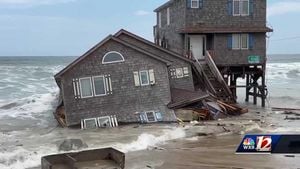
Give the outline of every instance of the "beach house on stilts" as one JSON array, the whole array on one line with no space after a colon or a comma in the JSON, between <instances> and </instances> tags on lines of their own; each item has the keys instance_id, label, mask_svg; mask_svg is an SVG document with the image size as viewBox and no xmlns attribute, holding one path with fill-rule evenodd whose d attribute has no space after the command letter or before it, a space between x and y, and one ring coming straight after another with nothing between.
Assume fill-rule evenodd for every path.
<instances>
[{"instance_id":1,"label":"beach house on stilts","mask_svg":"<svg viewBox=\"0 0 300 169\"><path fill-rule=\"evenodd\" d=\"M60 104L55 115L62 125L67 126L77 125L81 123L83 128L90 124L96 124L102 127L116 125L120 123L132 123L173 122L177 120L176 113L177 109L193 104L197 107L210 107L206 103L201 101L209 97L228 103L236 102L236 89L240 87L246 87L246 101L249 101L249 96L253 96L253 101L256 105L258 96L262 101L262 106L265 106L266 91L265 78L266 52L266 33L273 31L266 26L266 0L170 0L155 10L157 17L157 23L154 27L154 43L123 29L116 33L107 37L54 76L60 90ZM239 87L236 81L240 78L245 79L245 85Z\"/></svg>"}]
</instances>

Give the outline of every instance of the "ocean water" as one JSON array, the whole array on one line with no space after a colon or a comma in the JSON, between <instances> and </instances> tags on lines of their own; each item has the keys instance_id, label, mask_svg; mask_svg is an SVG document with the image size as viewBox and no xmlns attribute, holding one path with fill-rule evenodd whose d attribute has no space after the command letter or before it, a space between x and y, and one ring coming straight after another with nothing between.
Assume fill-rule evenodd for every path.
<instances>
[{"instance_id":1,"label":"ocean water","mask_svg":"<svg viewBox=\"0 0 300 169\"><path fill-rule=\"evenodd\" d=\"M131 128L131 130L124 128L104 130L100 132L98 130L86 131L56 128L57 124L52 114L55 109L57 102L58 89L53 76L76 58L74 57L0 57L0 162L0 169L18 169L35 167L39 165L41 156L53 153L58 153L57 145L65 139L72 138L78 138L84 140L89 146L89 148L96 148L110 146L114 146L126 152L140 150L147 148L169 140L185 137L185 133L182 129L171 126L160 126L148 128ZM269 92L267 106L286 107L300 108L300 55L271 55L267 67L267 83ZM298 124L294 121L284 126L279 124L276 118L281 118L281 116L274 114L272 116L273 122L278 124L277 128L273 128L275 132L285 132L294 131ZM238 93L240 102L243 102L244 96L244 92L241 88ZM242 80L239 80L242 84Z\"/></svg>"}]
</instances>

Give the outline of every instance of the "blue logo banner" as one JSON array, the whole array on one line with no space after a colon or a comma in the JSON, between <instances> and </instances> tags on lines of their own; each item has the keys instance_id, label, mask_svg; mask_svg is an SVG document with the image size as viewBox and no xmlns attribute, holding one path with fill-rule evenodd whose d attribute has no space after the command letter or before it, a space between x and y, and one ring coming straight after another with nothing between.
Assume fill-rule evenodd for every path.
<instances>
[{"instance_id":1,"label":"blue logo banner","mask_svg":"<svg viewBox=\"0 0 300 169\"><path fill-rule=\"evenodd\" d=\"M282 135L265 135L259 134L261 135L245 135L236 152L239 153L272 153L273 151L276 147Z\"/></svg>"}]
</instances>

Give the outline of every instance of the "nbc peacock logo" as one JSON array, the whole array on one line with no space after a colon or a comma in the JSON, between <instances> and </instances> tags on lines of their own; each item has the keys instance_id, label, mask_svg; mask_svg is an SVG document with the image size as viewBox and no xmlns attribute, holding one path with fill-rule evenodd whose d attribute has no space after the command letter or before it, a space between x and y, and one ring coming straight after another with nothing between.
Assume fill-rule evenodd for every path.
<instances>
[{"instance_id":1,"label":"nbc peacock logo","mask_svg":"<svg viewBox=\"0 0 300 169\"><path fill-rule=\"evenodd\" d=\"M251 138L245 138L243 141L243 149L246 150L254 150L255 148L255 141Z\"/></svg>"}]
</instances>

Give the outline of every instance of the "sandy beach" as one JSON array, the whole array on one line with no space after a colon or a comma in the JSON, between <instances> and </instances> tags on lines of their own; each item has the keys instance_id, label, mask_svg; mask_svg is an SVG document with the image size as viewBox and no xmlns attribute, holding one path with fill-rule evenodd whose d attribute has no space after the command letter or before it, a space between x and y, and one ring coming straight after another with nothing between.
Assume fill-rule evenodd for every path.
<instances>
[{"instance_id":1,"label":"sandy beach","mask_svg":"<svg viewBox=\"0 0 300 169\"><path fill-rule=\"evenodd\" d=\"M251 109L250 113L239 117L234 117L219 121L206 122L203 124L198 124L201 126L194 126L187 129L187 138L171 141L166 144L161 146L157 149L151 149L143 151L133 152L128 153L126 159L126 168L131 169L153 168L162 169L189 169L226 168L233 168L237 169L244 168L251 169L264 168L293 169L300 168L300 164L299 162L300 156L298 155L287 156L283 154L279 155L244 155L236 154L235 152L245 133L257 134L262 133L283 133L282 131L278 131L275 120L276 119L278 123L283 123L284 116L279 112L275 112L259 109ZM297 131L286 131L286 133L294 133ZM224 126L227 131L222 130ZM291 120L286 123L293 123ZM201 135L199 136L191 136L193 135ZM208 136L202 136L206 134Z\"/></svg>"}]
</instances>

